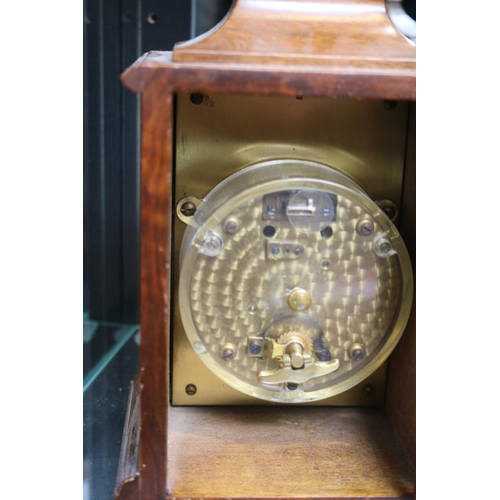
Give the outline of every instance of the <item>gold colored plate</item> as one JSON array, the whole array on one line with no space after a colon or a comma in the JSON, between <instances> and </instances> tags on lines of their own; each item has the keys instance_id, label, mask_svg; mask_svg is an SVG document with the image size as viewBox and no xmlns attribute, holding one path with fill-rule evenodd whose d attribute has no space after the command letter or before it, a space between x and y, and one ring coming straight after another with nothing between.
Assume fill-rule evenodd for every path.
<instances>
[{"instance_id":1,"label":"gold colored plate","mask_svg":"<svg viewBox=\"0 0 500 500\"><path fill-rule=\"evenodd\" d=\"M237 96L206 96L202 105L192 105L188 96L182 95L177 101L175 202L189 195L202 199L207 193L228 176L252 163L281 158L312 160L335 168L348 175L374 199L391 199L399 206L404 159L407 104L402 102L392 111L385 110L382 102L354 101ZM180 319L178 302L179 250L186 225L174 216L174 289L172 403L176 405L225 404L266 404L266 402L243 394L224 384L204 365L192 348L186 336ZM384 365L359 385L341 394L313 404L320 405L383 405L386 369ZM375 387L374 395L367 397L361 389L369 383ZM188 384L195 384L197 393L189 397L185 389Z\"/></svg>"}]
</instances>

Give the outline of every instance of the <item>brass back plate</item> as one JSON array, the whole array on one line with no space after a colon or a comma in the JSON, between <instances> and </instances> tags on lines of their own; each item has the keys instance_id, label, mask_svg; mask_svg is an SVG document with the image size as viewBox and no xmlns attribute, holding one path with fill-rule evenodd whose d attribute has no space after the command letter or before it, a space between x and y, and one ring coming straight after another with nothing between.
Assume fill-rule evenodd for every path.
<instances>
[{"instance_id":1,"label":"brass back plate","mask_svg":"<svg viewBox=\"0 0 500 500\"><path fill-rule=\"evenodd\" d=\"M400 206L402 187L408 104L400 101L394 109L386 109L382 101L363 101L310 98L299 99L283 97L239 96L230 95L204 96L203 102L198 105L192 103L189 95L177 95L176 132L175 181L174 204L189 196L202 199L218 184L237 171L257 162L282 158L309 160L333 167L352 178L373 200L388 199ZM223 383L202 362L191 346L183 329L178 306L179 252L186 225L173 214L173 244L172 405L274 404L241 393ZM361 384L341 394L313 404L324 406L384 405L385 395L386 363ZM191 383L197 388L195 395L187 395L186 388ZM366 395L363 389L368 383L375 389L371 396Z\"/></svg>"}]
</instances>

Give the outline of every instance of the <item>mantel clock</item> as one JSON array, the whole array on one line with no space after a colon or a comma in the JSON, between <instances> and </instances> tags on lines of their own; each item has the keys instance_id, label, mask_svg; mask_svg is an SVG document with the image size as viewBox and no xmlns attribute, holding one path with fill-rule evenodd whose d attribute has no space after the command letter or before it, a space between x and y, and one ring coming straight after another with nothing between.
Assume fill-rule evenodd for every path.
<instances>
[{"instance_id":1,"label":"mantel clock","mask_svg":"<svg viewBox=\"0 0 500 500\"><path fill-rule=\"evenodd\" d=\"M414 138L415 46L392 25L383 0L277 1L238 0L220 26L196 39L176 45L173 52L150 52L137 61L122 77L124 84L141 95L141 371L132 385L116 487L116 498L305 498L406 498L414 492L414 288Z\"/></svg>"}]
</instances>

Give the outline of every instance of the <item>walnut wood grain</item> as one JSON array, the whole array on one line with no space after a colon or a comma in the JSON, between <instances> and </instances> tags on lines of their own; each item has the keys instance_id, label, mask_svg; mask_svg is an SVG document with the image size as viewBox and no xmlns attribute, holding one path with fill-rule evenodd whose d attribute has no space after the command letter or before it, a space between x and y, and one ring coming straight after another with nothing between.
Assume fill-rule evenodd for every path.
<instances>
[{"instance_id":1,"label":"walnut wood grain","mask_svg":"<svg viewBox=\"0 0 500 500\"><path fill-rule=\"evenodd\" d=\"M115 496L116 500L134 500L138 498L139 492L139 451L140 429L140 378L139 374L131 384L129 395L125 423L121 446L115 490Z\"/></svg>"},{"instance_id":2,"label":"walnut wood grain","mask_svg":"<svg viewBox=\"0 0 500 500\"><path fill-rule=\"evenodd\" d=\"M413 466L382 409L327 408L297 407L292 408L264 407L177 407L170 408L169 435L168 494L170 498L323 498L335 499L348 498L410 498L413 491Z\"/></svg>"},{"instance_id":3,"label":"walnut wood grain","mask_svg":"<svg viewBox=\"0 0 500 500\"><path fill-rule=\"evenodd\" d=\"M400 34L395 28L387 14L384 0L237 0L226 19L219 27L199 37L175 46L173 58L174 62L203 62L287 65L315 67L320 66L401 71L415 71L415 46Z\"/></svg>"},{"instance_id":4,"label":"walnut wood grain","mask_svg":"<svg viewBox=\"0 0 500 500\"><path fill-rule=\"evenodd\" d=\"M313 68L296 66L258 65L223 63L198 64L193 62L187 63L173 63L171 52L151 52L144 55L122 75L122 81L126 87L135 92L142 93L154 79L161 77L173 92L192 93L226 93L264 95L310 96L342 98L404 100L415 100L415 70L395 71L390 69L376 70L369 68L323 67Z\"/></svg>"},{"instance_id":5,"label":"walnut wood grain","mask_svg":"<svg viewBox=\"0 0 500 500\"><path fill-rule=\"evenodd\" d=\"M141 351L141 407L140 476L142 500L157 500L166 496L166 469L167 453L166 440L168 396L169 357L171 229L172 193L172 106L173 96L161 79L153 80L142 95L141 108L142 116L141 155Z\"/></svg>"},{"instance_id":6,"label":"walnut wood grain","mask_svg":"<svg viewBox=\"0 0 500 500\"><path fill-rule=\"evenodd\" d=\"M175 92L201 92L267 94L292 96L297 95L374 99L415 100L415 46L396 31L386 12L384 0L301 0L297 1L277 0L239 0L234 6L225 22L218 28L191 41L176 45L173 52L150 52L138 60L124 75L123 83L133 91L142 92L158 72Z\"/></svg>"},{"instance_id":7,"label":"walnut wood grain","mask_svg":"<svg viewBox=\"0 0 500 500\"><path fill-rule=\"evenodd\" d=\"M414 299L411 315L405 332L390 358L386 405L386 411L415 465L416 461L416 317L415 313L416 303ZM415 129L416 125L415 104L411 104L410 109L407 148L400 225L400 231L407 247L412 262L414 277L416 273L415 232L415 224L416 216L415 212L416 160L416 142Z\"/></svg>"}]
</instances>

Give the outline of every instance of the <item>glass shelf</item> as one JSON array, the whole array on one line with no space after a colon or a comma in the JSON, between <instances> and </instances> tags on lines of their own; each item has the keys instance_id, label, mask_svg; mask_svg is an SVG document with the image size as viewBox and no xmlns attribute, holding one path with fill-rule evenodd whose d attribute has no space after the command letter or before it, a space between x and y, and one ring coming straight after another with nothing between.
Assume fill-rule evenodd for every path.
<instances>
[{"instance_id":1,"label":"glass shelf","mask_svg":"<svg viewBox=\"0 0 500 500\"><path fill-rule=\"evenodd\" d=\"M114 490L130 383L139 371L139 326L114 323L101 323L84 320L84 350L83 435L84 455L83 500L110 500L114 498Z\"/></svg>"},{"instance_id":2,"label":"glass shelf","mask_svg":"<svg viewBox=\"0 0 500 500\"><path fill-rule=\"evenodd\" d=\"M139 326L119 323L92 321L84 318L83 325L83 336L84 378L83 385L85 391L92 382L113 358L127 341L133 336L138 333Z\"/></svg>"}]
</instances>

